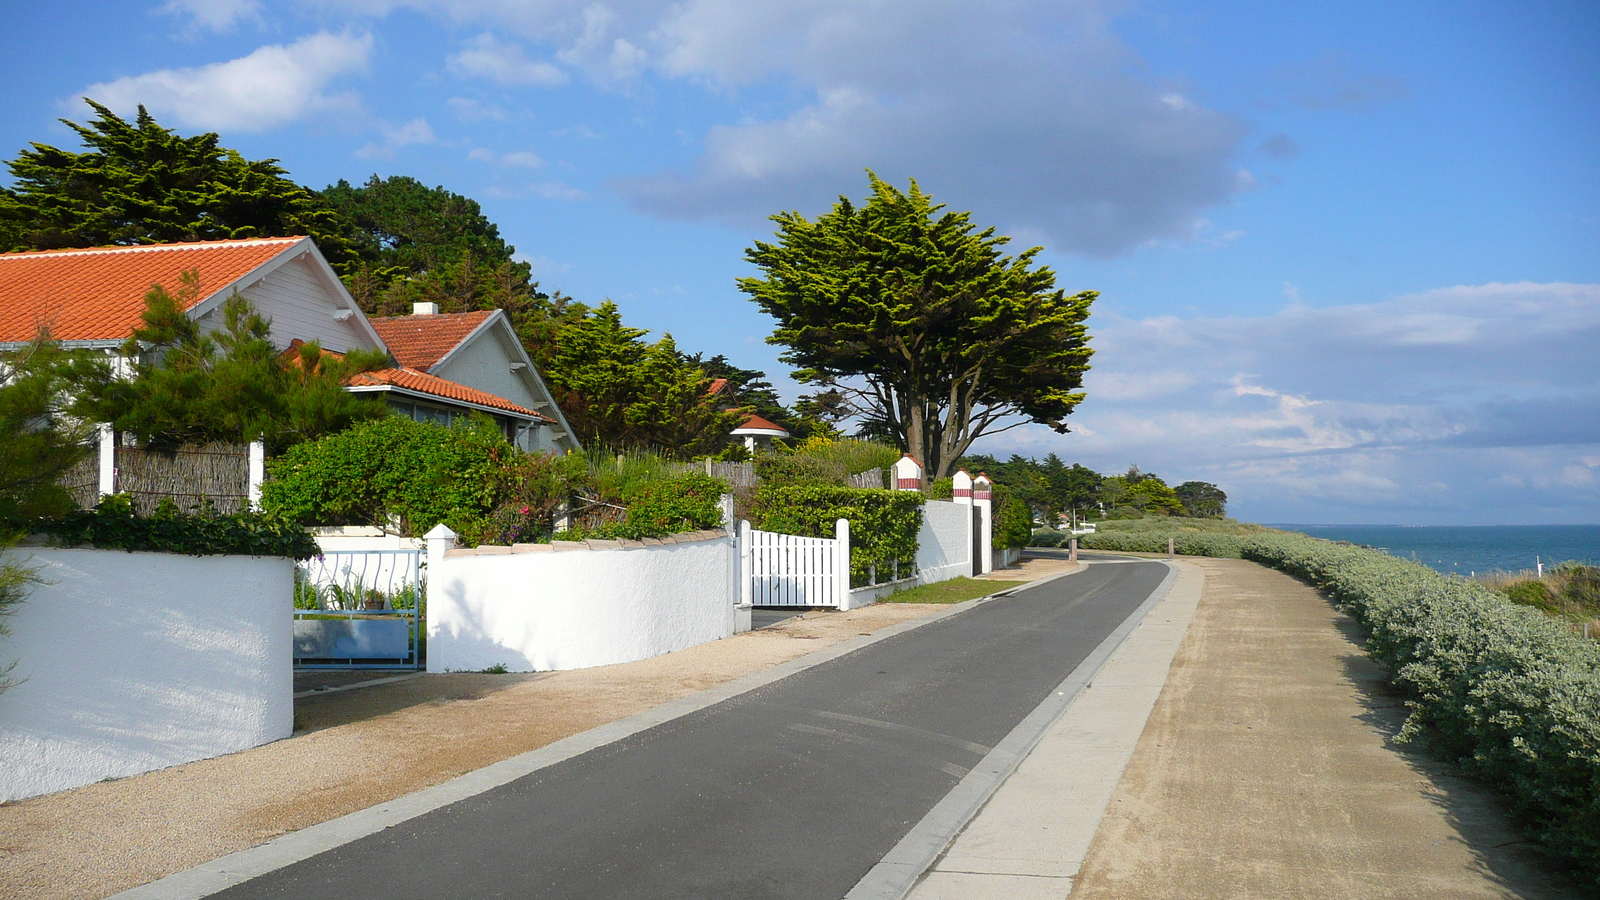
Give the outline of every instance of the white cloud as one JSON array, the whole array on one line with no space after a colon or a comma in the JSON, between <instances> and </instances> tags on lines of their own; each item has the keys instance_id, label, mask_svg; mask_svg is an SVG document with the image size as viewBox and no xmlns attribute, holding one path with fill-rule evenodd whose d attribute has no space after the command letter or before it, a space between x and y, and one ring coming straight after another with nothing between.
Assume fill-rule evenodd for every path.
<instances>
[{"instance_id":1,"label":"white cloud","mask_svg":"<svg viewBox=\"0 0 1600 900\"><path fill-rule=\"evenodd\" d=\"M371 52L372 36L319 32L288 45L265 45L245 57L194 68L166 69L88 86L81 94L128 115L141 103L157 116L190 127L222 131L263 131L285 125L312 112L353 109L360 103L354 94L327 94L326 90L337 76L365 69Z\"/></svg>"},{"instance_id":2,"label":"white cloud","mask_svg":"<svg viewBox=\"0 0 1600 900\"><path fill-rule=\"evenodd\" d=\"M486 78L505 85L533 86L552 86L565 83L568 79L566 73L553 63L529 58L520 45L504 42L491 33L485 32L466 42L466 46L448 58L448 68L454 74L464 77Z\"/></svg>"},{"instance_id":3,"label":"white cloud","mask_svg":"<svg viewBox=\"0 0 1600 900\"><path fill-rule=\"evenodd\" d=\"M984 441L982 451L1041 455L1052 451L1104 471L1119 471L1132 463L1171 478L1214 481L1228 491L1239 514L1264 521L1470 521L1479 507L1492 506L1501 521L1592 521L1600 503L1600 479L1589 461L1600 461L1600 294L1600 285L1515 283L1460 286L1403 296L1377 303L1316 308L1297 300L1277 314L1256 317L1127 320L1097 312L1093 334L1094 366L1084 380L1088 399L1069 422L1077 433L1063 438L1034 425Z\"/></svg>"},{"instance_id":4,"label":"white cloud","mask_svg":"<svg viewBox=\"0 0 1600 900\"><path fill-rule=\"evenodd\" d=\"M472 99L457 97L447 99L446 104L459 121L470 123L484 121L504 121L508 118L505 112L495 105Z\"/></svg>"},{"instance_id":5,"label":"white cloud","mask_svg":"<svg viewBox=\"0 0 1600 900\"><path fill-rule=\"evenodd\" d=\"M393 158L398 147L415 144L431 144L437 141L432 129L425 119L419 117L397 128L384 128L382 131L384 139L383 143L370 143L354 151L354 155L362 159Z\"/></svg>"},{"instance_id":6,"label":"white cloud","mask_svg":"<svg viewBox=\"0 0 1600 900\"><path fill-rule=\"evenodd\" d=\"M459 27L490 28L450 60L453 71L510 84L550 85L566 72L523 51L532 46L601 86L648 91L650 78L695 82L722 96L778 85L797 99L775 112L712 126L704 135L702 155L688 166L619 180L615 185L635 207L666 218L715 220L760 228L775 209L818 211L840 193L861 194L865 167L898 184L914 176L939 199L1012 233L1039 234L1057 249L1105 258L1160 239L1197 240L1197 219L1255 183L1235 162L1249 129L1235 116L1210 108L1191 86L1153 78L1111 26L1117 0L1024 0L980 5L962 0L814 0L612 0L345 0L339 5L374 15L405 7L447 19Z\"/></svg>"},{"instance_id":7,"label":"white cloud","mask_svg":"<svg viewBox=\"0 0 1600 900\"><path fill-rule=\"evenodd\" d=\"M220 33L228 32L241 22L261 23L260 6L259 0L167 0L156 11L163 14L188 19L191 28Z\"/></svg>"},{"instance_id":8,"label":"white cloud","mask_svg":"<svg viewBox=\"0 0 1600 900\"><path fill-rule=\"evenodd\" d=\"M536 168L542 167L544 162L538 155L527 151L518 151L500 154L486 148L479 147L469 152L468 158L476 161L515 167Z\"/></svg>"},{"instance_id":9,"label":"white cloud","mask_svg":"<svg viewBox=\"0 0 1600 900\"><path fill-rule=\"evenodd\" d=\"M581 190L559 181L547 181L530 184L529 189L536 195L548 199L568 201L578 201L586 198L587 194Z\"/></svg>"}]
</instances>

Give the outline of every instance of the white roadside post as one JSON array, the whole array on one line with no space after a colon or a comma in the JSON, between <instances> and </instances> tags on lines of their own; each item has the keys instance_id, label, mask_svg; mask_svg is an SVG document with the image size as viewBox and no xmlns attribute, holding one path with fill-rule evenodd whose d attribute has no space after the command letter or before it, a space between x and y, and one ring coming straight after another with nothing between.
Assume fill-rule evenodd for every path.
<instances>
[{"instance_id":1,"label":"white roadside post","mask_svg":"<svg viewBox=\"0 0 1600 900\"><path fill-rule=\"evenodd\" d=\"M839 597L838 608L842 611L850 610L851 584L850 525L847 519L836 520L836 530L835 589Z\"/></svg>"},{"instance_id":2,"label":"white roadside post","mask_svg":"<svg viewBox=\"0 0 1600 900\"><path fill-rule=\"evenodd\" d=\"M981 472L973 481L973 502L981 511L981 527L980 544L982 560L981 570L985 575L993 571L993 557L992 534L993 529L992 508L992 483L986 474Z\"/></svg>"},{"instance_id":3,"label":"white roadside post","mask_svg":"<svg viewBox=\"0 0 1600 900\"><path fill-rule=\"evenodd\" d=\"M1076 563L1078 560L1078 539L1075 537L1070 539L1069 561Z\"/></svg>"}]
</instances>

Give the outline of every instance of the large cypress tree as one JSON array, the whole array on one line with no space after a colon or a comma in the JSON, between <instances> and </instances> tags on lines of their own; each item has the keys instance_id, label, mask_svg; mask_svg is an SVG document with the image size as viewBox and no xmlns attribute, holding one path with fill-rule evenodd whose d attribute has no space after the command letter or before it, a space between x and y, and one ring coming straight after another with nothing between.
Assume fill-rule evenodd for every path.
<instances>
[{"instance_id":1,"label":"large cypress tree","mask_svg":"<svg viewBox=\"0 0 1600 900\"><path fill-rule=\"evenodd\" d=\"M185 137L159 125L142 106L131 123L97 102L85 100L97 115L85 125L63 120L80 138L85 150L79 153L36 142L7 163L16 184L0 192L0 250L35 250L301 235L311 236L334 267L345 272L359 259L350 226L316 193L288 179L276 159L252 161L221 144L215 132Z\"/></svg>"},{"instance_id":2,"label":"large cypress tree","mask_svg":"<svg viewBox=\"0 0 1600 900\"><path fill-rule=\"evenodd\" d=\"M778 228L776 243L756 242L745 255L765 276L741 278L738 286L778 321L767 342L787 347L780 359L796 366L795 379L837 392L862 419L861 433L889 439L922 460L928 478L947 477L976 438L1033 421L1066 433L1065 419L1085 396L1079 389L1091 355L1085 323L1095 291L1069 295L1055 287L1055 275L1048 267L1034 265L1039 247L1008 258L999 251L1008 240L990 228L977 232L968 213L946 212L913 182L905 194L869 173L872 195L863 207L842 197L831 211L812 222L795 211L774 215Z\"/></svg>"}]
</instances>

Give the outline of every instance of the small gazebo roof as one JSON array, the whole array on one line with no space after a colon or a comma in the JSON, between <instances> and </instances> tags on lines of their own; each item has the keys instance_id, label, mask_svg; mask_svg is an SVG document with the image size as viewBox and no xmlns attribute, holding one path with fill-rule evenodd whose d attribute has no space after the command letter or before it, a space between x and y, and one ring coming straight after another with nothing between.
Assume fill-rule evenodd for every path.
<instances>
[{"instance_id":1,"label":"small gazebo roof","mask_svg":"<svg viewBox=\"0 0 1600 900\"><path fill-rule=\"evenodd\" d=\"M787 430L776 424L759 416L751 415L740 427L733 430L730 434L740 436L764 436L778 438L786 438L791 435Z\"/></svg>"}]
</instances>

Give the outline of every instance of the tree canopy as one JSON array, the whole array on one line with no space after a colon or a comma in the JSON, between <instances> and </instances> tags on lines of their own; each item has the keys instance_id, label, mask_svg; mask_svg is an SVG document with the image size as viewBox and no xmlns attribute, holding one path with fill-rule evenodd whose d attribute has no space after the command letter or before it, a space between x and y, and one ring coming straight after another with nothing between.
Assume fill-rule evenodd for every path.
<instances>
[{"instance_id":1,"label":"tree canopy","mask_svg":"<svg viewBox=\"0 0 1600 900\"><path fill-rule=\"evenodd\" d=\"M320 193L332 209L350 224L361 260L346 274L346 284L367 313L379 315L407 315L415 301L436 302L444 312L506 308L514 323L539 310L540 302L549 299L531 279L531 265L515 259L515 248L506 242L475 200L439 187L430 188L410 176L374 177L357 187L342 179Z\"/></svg>"},{"instance_id":2,"label":"tree canopy","mask_svg":"<svg viewBox=\"0 0 1600 900\"><path fill-rule=\"evenodd\" d=\"M85 125L63 120L80 138L85 152L73 152L37 142L7 163L16 184L0 192L0 250L33 250L300 235L311 236L335 269L347 270L358 257L346 224L317 194L292 181L274 159L252 161L221 145L215 132L185 138L157 124L142 106L131 123L99 103L87 101L97 115Z\"/></svg>"},{"instance_id":3,"label":"tree canopy","mask_svg":"<svg viewBox=\"0 0 1600 900\"><path fill-rule=\"evenodd\" d=\"M324 354L316 343L303 344L291 354L277 350L269 339L271 324L237 293L222 303L225 327L208 335L184 311L199 290L197 272L185 273L176 297L158 284L147 293L143 322L123 348L124 355L137 359L132 380L110 379L87 387L73 412L160 445L222 441L240 443L264 439L273 451L344 428L355 422L384 415L383 404L348 393L342 387L348 375L392 364L380 351L355 351L345 355Z\"/></svg>"},{"instance_id":4,"label":"tree canopy","mask_svg":"<svg viewBox=\"0 0 1600 900\"><path fill-rule=\"evenodd\" d=\"M861 208L842 196L830 212L813 221L794 211L772 216L778 227L776 243L756 242L745 257L765 274L739 280L739 287L778 322L768 342L788 347L781 359L796 367L796 380L840 391L863 421L863 433L889 438L923 462L929 478L949 476L957 460L977 438L1032 421L1066 432L1065 419L1085 396L1078 389L1091 354L1085 323L1095 291L1069 295L1055 287L1054 272L1033 262L1039 247L1008 258L1000 252L1009 239L973 225L969 213L947 212L913 181L904 193L869 173L872 194Z\"/></svg>"},{"instance_id":5,"label":"tree canopy","mask_svg":"<svg viewBox=\"0 0 1600 900\"><path fill-rule=\"evenodd\" d=\"M594 310L581 309L561 328L545 377L581 441L619 448L652 448L683 457L714 453L725 443L729 431L741 424L743 413L723 410L705 393L710 380L703 370L680 354L669 334L653 343L645 343L646 330L623 325L617 306L609 300Z\"/></svg>"}]
</instances>

